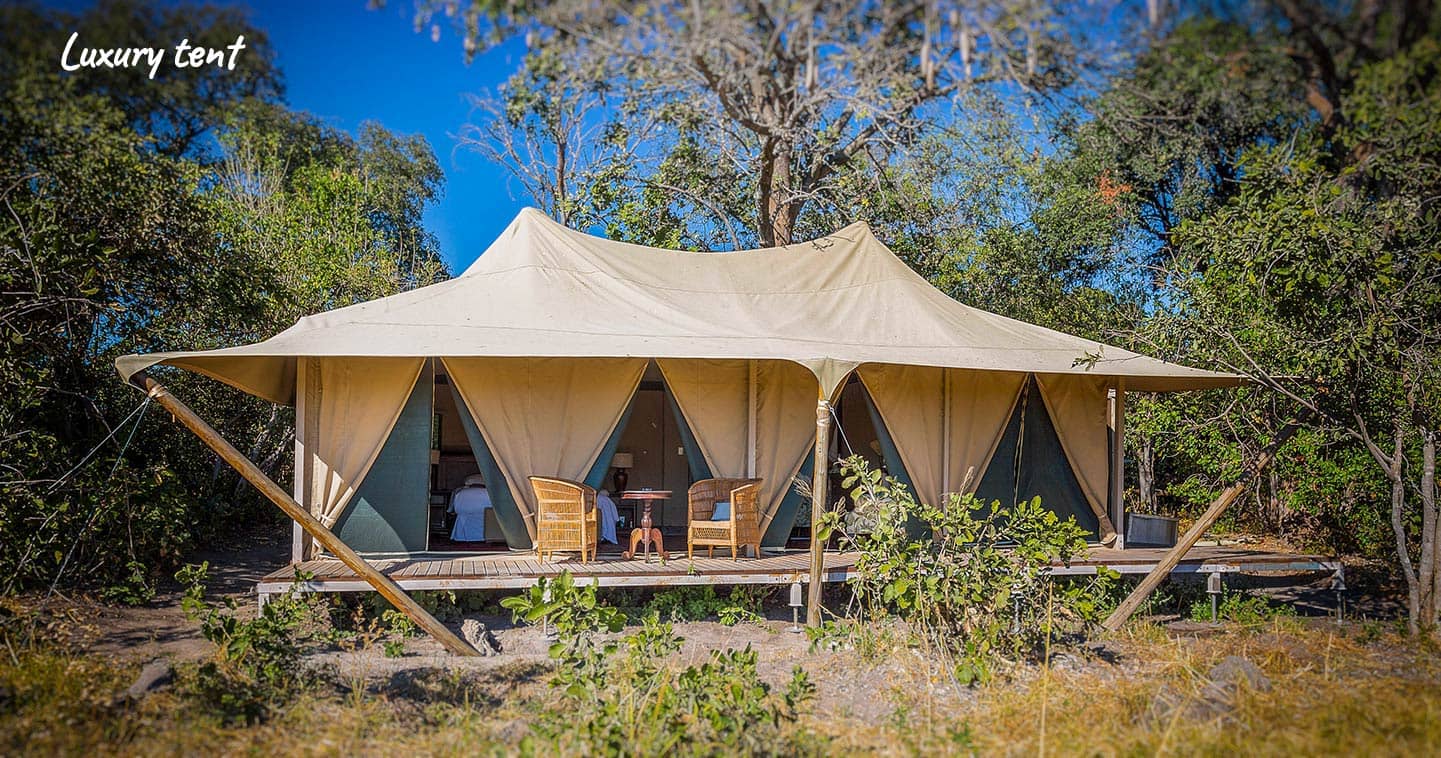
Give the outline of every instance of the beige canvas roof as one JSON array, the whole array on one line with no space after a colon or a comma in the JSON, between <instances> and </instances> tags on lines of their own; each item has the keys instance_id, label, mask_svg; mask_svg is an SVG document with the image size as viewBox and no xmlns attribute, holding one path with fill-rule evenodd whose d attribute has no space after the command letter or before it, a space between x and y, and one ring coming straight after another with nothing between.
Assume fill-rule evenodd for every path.
<instances>
[{"instance_id":1,"label":"beige canvas roof","mask_svg":"<svg viewBox=\"0 0 1441 758\"><path fill-rule=\"evenodd\" d=\"M217 350L123 356L116 365L124 378L158 363L200 372L277 403L293 402L296 356L389 357L593 357L782 359L807 366L829 393L858 365L873 363L1124 378L1128 390L1165 391L1239 385L1242 377L1177 365L969 307L946 296L905 265L860 222L817 240L777 248L721 253L699 253L652 248L601 239L562 226L534 209L525 209L462 276L416 290L302 318L294 326L262 342Z\"/></svg>"}]
</instances>

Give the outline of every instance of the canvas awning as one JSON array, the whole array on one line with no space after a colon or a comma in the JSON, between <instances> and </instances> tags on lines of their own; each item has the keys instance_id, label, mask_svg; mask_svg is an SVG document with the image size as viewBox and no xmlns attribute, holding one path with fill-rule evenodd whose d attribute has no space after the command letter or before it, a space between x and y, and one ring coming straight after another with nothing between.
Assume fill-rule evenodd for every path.
<instances>
[{"instance_id":1,"label":"canvas awning","mask_svg":"<svg viewBox=\"0 0 1441 758\"><path fill-rule=\"evenodd\" d=\"M657 360L715 476L755 475L765 479L764 520L769 523L814 438L816 399L832 397L849 374L858 368L924 498L975 488L964 476L986 466L1025 376L1034 374L1063 449L1106 538L1112 530L1107 517L1106 393L1111 389L1166 391L1239 385L1243 377L1177 365L966 306L943 294L903 263L861 223L817 240L771 249L718 253L664 250L600 239L563 226L527 208L461 276L428 287L307 317L267 341L219 350L123 356L116 365L126 379L157 363L194 370L276 403L295 403L298 365L304 365L303 387L306 508L335 523L390 433L423 358L442 358L511 490L528 531L535 525L525 476L538 475L579 479L589 471L628 403L648 358Z\"/></svg>"},{"instance_id":2,"label":"canvas awning","mask_svg":"<svg viewBox=\"0 0 1441 758\"><path fill-rule=\"evenodd\" d=\"M525 209L463 275L435 285L302 318L294 326L263 342L216 350L122 356L116 363L123 378L160 363L197 371L279 404L293 403L297 357L551 357L777 359L806 366L828 396L853 369L867 363L1099 377L1124 381L1129 390L1168 391L1239 385L1242 377L1174 364L969 307L945 295L905 265L860 222L817 240L775 248L724 253L700 253L659 249L606 240L566 228L533 209Z\"/></svg>"}]
</instances>

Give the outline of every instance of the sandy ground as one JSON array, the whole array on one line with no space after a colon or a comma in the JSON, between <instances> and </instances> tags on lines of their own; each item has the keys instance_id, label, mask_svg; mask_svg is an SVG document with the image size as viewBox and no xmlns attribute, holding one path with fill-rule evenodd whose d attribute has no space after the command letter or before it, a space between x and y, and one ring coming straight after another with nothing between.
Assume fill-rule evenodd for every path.
<instances>
[{"instance_id":1,"label":"sandy ground","mask_svg":"<svg viewBox=\"0 0 1441 758\"><path fill-rule=\"evenodd\" d=\"M875 723L894 710L895 693L922 688L941 698L968 698L971 691L933 678L935 670L917 649L901 649L880 660L864 663L853 653L811 653L806 635L790 631L789 608L775 607L766 621L728 626L713 622L675 623L674 631L686 641L673 664L702 663L713 650L750 648L756 651L762 679L783 687L794 666L802 665L816 686L818 715ZM508 616L468 614L490 628L505 652L497 656L463 659L447 654L435 641L423 636L406 640L403 656L386 658L379 644L352 650L331 649L308 655L307 664L328 669L336 680L373 691L413 696L444 677L464 676L492 683L496 700L505 700L511 689L542 686L551 667L546 653L550 642L540 628L514 625ZM154 601L142 607L113 606L77 598L56 599L79 631L81 647L121 660L142 661L158 658L195 661L213 650L181 611L179 586L163 586ZM254 582L288 560L289 533L278 528L246 537L229 546L192 556L190 563L210 562L209 596L233 598L242 614L255 612ZM1247 578L1232 585L1250 587L1277 600L1293 603L1318 624L1335 607L1328 577ZM1109 649L1072 651L1057 658L1056 666L1106 676L1125 676L1136 663L1114 645ZM1205 638L1215 628L1174 618L1166 619L1172 635ZM1390 615L1395 610L1352 598L1358 617ZM458 631L463 618L448 622Z\"/></svg>"},{"instance_id":2,"label":"sandy ground","mask_svg":"<svg viewBox=\"0 0 1441 758\"><path fill-rule=\"evenodd\" d=\"M873 719L889 708L885 694L909 676L902 661L883 661L858 672L853 655L811 654L805 634L791 631L788 609L777 608L766 621L729 626L713 622L677 622L673 628L685 641L673 664L702 663L713 650L751 648L758 653L760 673L765 680L783 686L794 666L803 665L818 689L818 702L844 704L834 715ZM540 628L514 625L508 616L467 614L487 625L505 651L497 656L463 659L447 654L435 640L422 636L406 640L404 656L386 658L378 644L356 650L331 649L307 656L308 665L329 668L340 681L364 680L368 689L405 692L438 671L488 673L487 679L525 685L543 681L550 667L547 651L551 641ZM75 641L84 649L125 661L146 661L158 658L180 661L204 658L214 649L180 608L180 587L172 583L161 587L152 603L136 607L106 604L80 597L54 598L51 608L71 620ZM209 599L232 598L240 613L255 612L254 584L288 559L289 533L275 532L249 536L228 547L195 554L188 563L210 563ZM453 619L447 624L458 632L463 619Z\"/></svg>"},{"instance_id":3,"label":"sandy ground","mask_svg":"<svg viewBox=\"0 0 1441 758\"><path fill-rule=\"evenodd\" d=\"M63 605L65 613L80 623L78 633L84 636L83 643L87 649L125 659L169 658L183 660L205 657L214 648L201 636L197 625L186 618L180 606L181 588L172 581L159 586L155 599L141 607L100 603L83 597L57 598L54 605ZM189 558L188 563L209 562L208 594L213 598L234 598L244 613L256 610L254 588L259 579L288 560L290 545L288 532L282 533L278 528L243 537L230 546L199 552Z\"/></svg>"}]
</instances>

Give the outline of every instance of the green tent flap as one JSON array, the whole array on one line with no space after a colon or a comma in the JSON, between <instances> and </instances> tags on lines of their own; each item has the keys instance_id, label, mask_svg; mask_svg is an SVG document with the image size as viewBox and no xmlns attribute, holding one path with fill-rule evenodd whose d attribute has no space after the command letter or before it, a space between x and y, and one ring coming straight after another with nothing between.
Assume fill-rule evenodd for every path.
<instances>
[{"instance_id":1,"label":"green tent flap","mask_svg":"<svg viewBox=\"0 0 1441 758\"><path fill-rule=\"evenodd\" d=\"M984 504L999 501L1004 508L1039 495L1043 506L1063 519L1071 517L1095 539L1099 532L1099 520L1088 503L1062 447L1053 423L1041 399L1035 377L1030 377L976 491L976 498Z\"/></svg>"},{"instance_id":2,"label":"green tent flap","mask_svg":"<svg viewBox=\"0 0 1441 758\"><path fill-rule=\"evenodd\" d=\"M461 423L490 495L492 507L508 545L512 549L524 550L531 548L532 544L519 508L514 499L508 482L495 460L458 389L452 382L449 387L459 412Z\"/></svg>"},{"instance_id":3,"label":"green tent flap","mask_svg":"<svg viewBox=\"0 0 1441 758\"><path fill-rule=\"evenodd\" d=\"M426 550L428 541L429 459L434 376L427 362L380 452L332 530L349 546L361 553L410 553Z\"/></svg>"}]
</instances>

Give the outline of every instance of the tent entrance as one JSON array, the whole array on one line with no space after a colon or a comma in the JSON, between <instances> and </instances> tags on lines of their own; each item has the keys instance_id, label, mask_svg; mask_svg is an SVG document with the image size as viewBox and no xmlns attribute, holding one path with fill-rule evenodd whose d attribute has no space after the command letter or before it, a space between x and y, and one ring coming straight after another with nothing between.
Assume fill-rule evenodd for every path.
<instances>
[{"instance_id":1,"label":"tent entrance","mask_svg":"<svg viewBox=\"0 0 1441 758\"><path fill-rule=\"evenodd\" d=\"M506 476L456 384L446 376L443 362L437 362L440 372L435 385L436 415L433 451L429 550L433 552L488 552L500 549L527 550L532 544L519 503ZM580 479L597 490L611 494L620 518L615 526L617 542L624 542L641 517L639 504L618 499L617 454L631 461L619 483L626 489L672 490L672 499L653 505L652 521L668 535L683 539L688 518L686 492L693 481L710 476L705 463L655 363L650 363L587 473ZM473 542L455 539L454 526L457 516L447 513L446 505L468 477L478 474L484 479L491 503L491 512L487 514L483 541ZM601 550L619 550L603 539Z\"/></svg>"},{"instance_id":2,"label":"tent entrance","mask_svg":"<svg viewBox=\"0 0 1441 758\"><path fill-rule=\"evenodd\" d=\"M985 503L999 501L1005 508L1039 495L1043 507L1055 513L1063 520L1072 517L1088 534L1088 539L1095 540L1099 532L1098 518L1090 506L1063 448L1051 416L1042 400L1036 378L1028 378L990 462L978 485L975 498Z\"/></svg>"},{"instance_id":3,"label":"tent entrance","mask_svg":"<svg viewBox=\"0 0 1441 758\"><path fill-rule=\"evenodd\" d=\"M487 552L507 549L509 532L525 535L524 526L518 523L519 513L505 480L489 451L462 399L454 387L440 362L436 361L436 373L433 387L435 400L430 441L430 480L428 522L428 550L436 552ZM457 528L457 523L463 517L451 511L452 498L465 486L466 479L478 475L483 479L491 506L478 520L473 514L464 516L469 521Z\"/></svg>"},{"instance_id":4,"label":"tent entrance","mask_svg":"<svg viewBox=\"0 0 1441 758\"><path fill-rule=\"evenodd\" d=\"M669 500L652 504L652 522L666 536L668 548L677 543L683 546L689 517L687 495L690 485L711 475L699 447L657 365L653 360L648 364L628 410L613 434L608 456L603 453L587 483L610 492L616 501L620 517L617 534L623 540L628 537L628 530L637 526L642 513L640 503L618 500L616 470L611 464L616 454L629 457L631 463L623 482L625 489L669 490L673 493Z\"/></svg>"}]
</instances>

